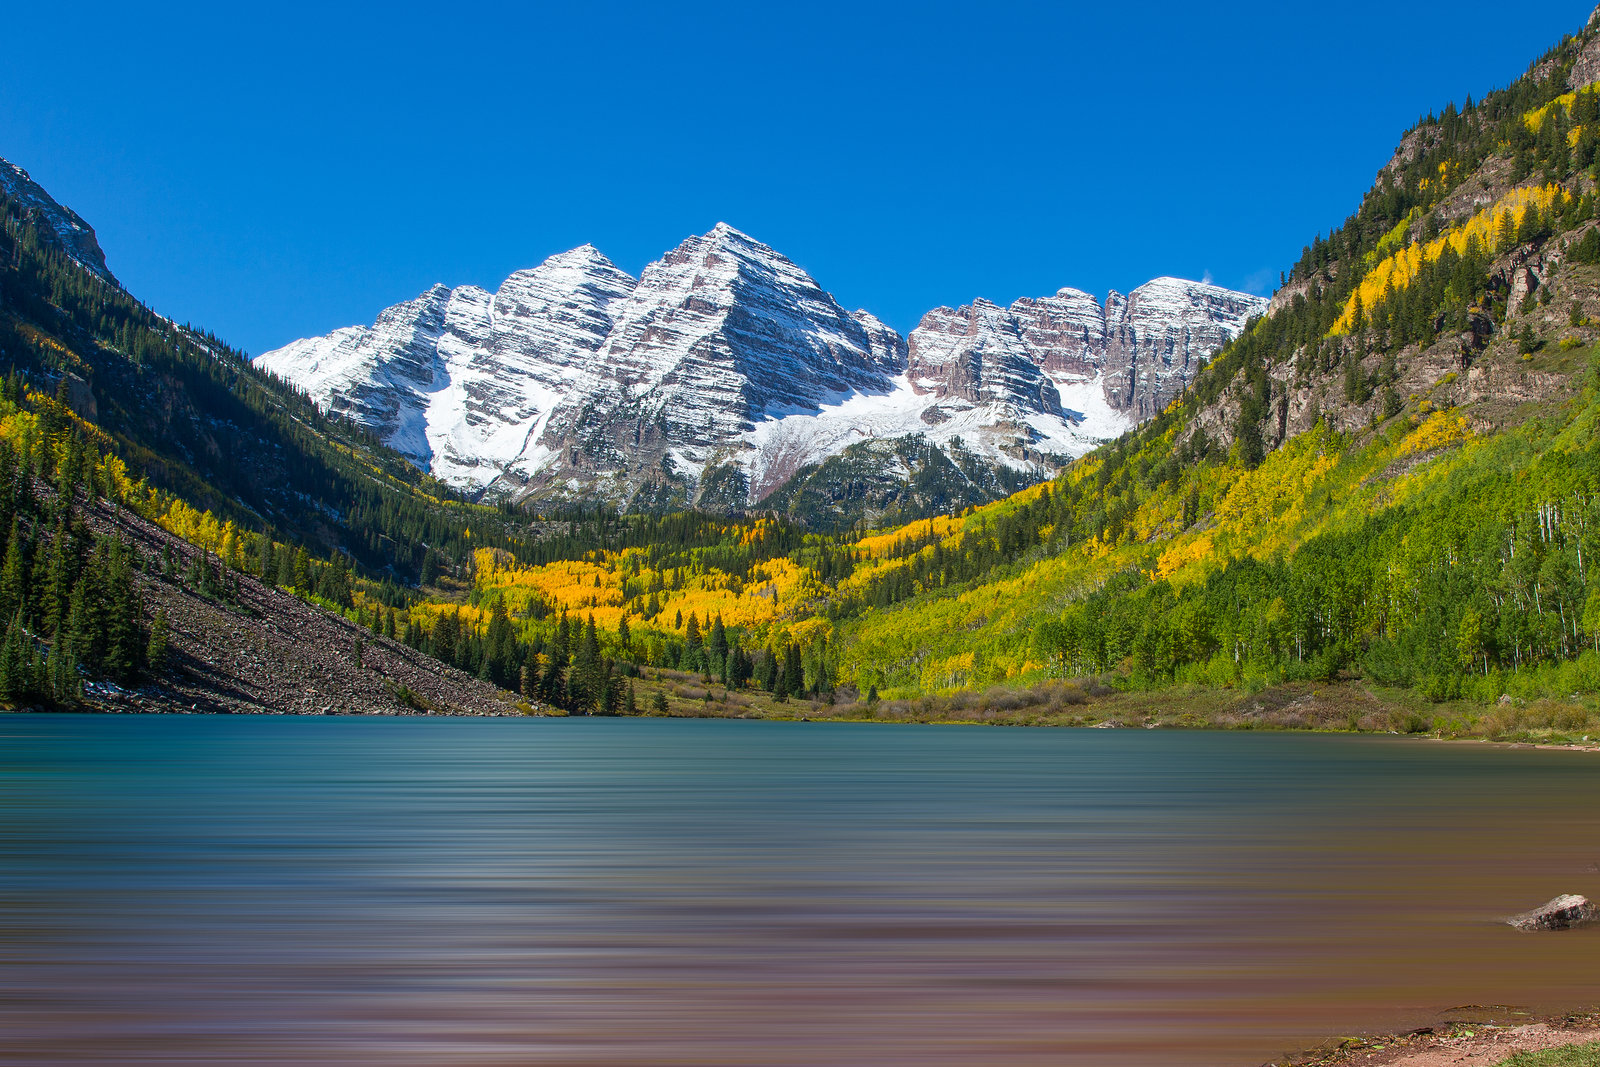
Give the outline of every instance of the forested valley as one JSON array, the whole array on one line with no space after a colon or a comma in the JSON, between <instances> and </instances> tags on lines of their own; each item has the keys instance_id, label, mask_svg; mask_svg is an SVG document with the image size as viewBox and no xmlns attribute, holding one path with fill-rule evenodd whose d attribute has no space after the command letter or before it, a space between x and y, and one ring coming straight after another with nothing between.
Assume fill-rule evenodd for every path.
<instances>
[{"instance_id":1,"label":"forested valley","mask_svg":"<svg viewBox=\"0 0 1600 1067\"><path fill-rule=\"evenodd\" d=\"M494 688L521 710L577 714L798 713L941 715L952 709L1043 707L1059 721L1083 721L1086 701L1154 693L1212 708L1285 687L1343 686L1404 697L1407 728L1472 723L1530 702L1561 700L1568 727L1583 729L1600 682L1600 447L1600 223L1600 91L1569 82L1577 60L1600 46L1594 28L1561 43L1511 86L1422 117L1350 218L1305 245L1264 315L1213 357L1179 399L1148 423L1006 500L982 505L913 486L943 512L903 525L836 508L825 530L798 522L782 499L753 514L618 514L602 508L541 515L512 501L469 502L249 363L213 336L168 322L72 260L21 202L4 202L0 260L0 528L8 535L0 575L0 700L75 706L97 685L139 687L170 670L168 621L142 604L137 578L176 581L238 611L241 578L290 592L385 646L431 657ZM102 501L196 546L193 562L141 552L112 533L92 534L81 516ZM396 708L419 709L396 687Z\"/></svg>"}]
</instances>

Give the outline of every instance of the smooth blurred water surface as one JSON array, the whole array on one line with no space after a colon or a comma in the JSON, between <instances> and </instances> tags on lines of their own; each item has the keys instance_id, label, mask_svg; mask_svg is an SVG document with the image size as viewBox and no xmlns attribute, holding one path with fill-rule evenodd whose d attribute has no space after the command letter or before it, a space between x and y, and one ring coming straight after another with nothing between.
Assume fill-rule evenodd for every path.
<instances>
[{"instance_id":1,"label":"smooth blurred water surface","mask_svg":"<svg viewBox=\"0 0 1600 1067\"><path fill-rule=\"evenodd\" d=\"M0 1063L721 1064L1250 1064L1342 1031L1437 1022L1440 1010L1467 1003L1557 1008L1600 1001L1600 936L1588 930L1522 935L1495 921L1565 891L1600 895L1600 756L1366 737L657 720L376 720L325 718L10 716L0 718Z\"/></svg>"}]
</instances>

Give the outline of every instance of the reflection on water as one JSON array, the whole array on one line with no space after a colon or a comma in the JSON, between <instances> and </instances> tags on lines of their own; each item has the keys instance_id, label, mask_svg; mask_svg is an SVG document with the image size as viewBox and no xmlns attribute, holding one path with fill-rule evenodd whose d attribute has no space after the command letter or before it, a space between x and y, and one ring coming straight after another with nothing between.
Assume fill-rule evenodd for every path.
<instances>
[{"instance_id":1,"label":"reflection on water","mask_svg":"<svg viewBox=\"0 0 1600 1067\"><path fill-rule=\"evenodd\" d=\"M1600 762L1590 755L1325 736L630 720L388 720L22 716L0 723L0 1063L763 1064L1248 1064L1350 1029L1429 1023L1450 1004L1503 1003L1556 1007L1600 1000L1600 937L1590 931L1526 936L1493 921L1562 892L1600 892Z\"/></svg>"}]
</instances>

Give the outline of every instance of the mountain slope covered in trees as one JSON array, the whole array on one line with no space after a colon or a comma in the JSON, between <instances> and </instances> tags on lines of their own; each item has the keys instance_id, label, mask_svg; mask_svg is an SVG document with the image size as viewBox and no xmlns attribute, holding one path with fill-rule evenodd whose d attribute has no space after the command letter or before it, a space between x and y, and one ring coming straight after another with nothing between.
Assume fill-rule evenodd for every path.
<instances>
[{"instance_id":1,"label":"mountain slope covered in trees","mask_svg":"<svg viewBox=\"0 0 1600 1067\"><path fill-rule=\"evenodd\" d=\"M1600 541L1600 224L1596 218L1600 154L1600 29L1592 26L1554 48L1513 85L1419 120L1345 223L1308 243L1269 307L1152 421L1071 465L1052 481L979 506L952 472L911 450L897 457L904 482L866 477L843 456L791 482L784 515L618 515L603 509L546 516L468 505L205 336L162 320L55 248L21 202L9 201L0 265L0 351L15 371L0 416L0 483L13 486L17 566L30 576L27 596L0 595L19 637L13 657L48 679L58 644L88 678L128 678L149 667L154 617L133 612L132 654L114 653L121 551L75 534L75 513L103 498L214 555L218 590L253 578L536 705L591 713L686 710L662 696L662 672L693 672L704 689L761 690L766 701L941 700L954 693L1076 682L1075 694L1184 688L1189 694L1340 681L1398 687L1440 703L1600 690L1600 577L1590 576ZM103 592L105 633L73 621L74 581ZM874 531L863 520L902 504L936 517Z\"/></svg>"},{"instance_id":2,"label":"mountain slope covered in trees","mask_svg":"<svg viewBox=\"0 0 1600 1067\"><path fill-rule=\"evenodd\" d=\"M1410 688L1434 700L1595 691L1600 684L1600 581L1589 574L1600 539L1595 318L1600 318L1600 233L1595 222L1600 93L1587 78L1600 69L1600 35L1593 26L1557 46L1514 85L1428 116L1409 132L1354 215L1306 246L1270 308L1155 420L1073 465L1053 482L954 517L874 533L807 534L781 557L731 564L716 555L751 532L726 523L723 544L678 554L597 546L585 556L529 569L480 553L474 595L481 606L448 609L462 626L488 625L476 615L506 604L537 646L562 613L595 620L602 656L724 675L736 644L780 690L913 697L1090 675L1127 689L1193 685L1214 688L1352 679ZM703 637L708 620L724 633L716 649Z\"/></svg>"}]
</instances>

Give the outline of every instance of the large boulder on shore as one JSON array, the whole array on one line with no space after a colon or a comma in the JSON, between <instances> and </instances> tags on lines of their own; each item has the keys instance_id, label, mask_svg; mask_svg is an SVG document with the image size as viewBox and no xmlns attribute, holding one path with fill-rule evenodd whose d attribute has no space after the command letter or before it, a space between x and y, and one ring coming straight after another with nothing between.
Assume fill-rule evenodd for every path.
<instances>
[{"instance_id":1,"label":"large boulder on shore","mask_svg":"<svg viewBox=\"0 0 1600 1067\"><path fill-rule=\"evenodd\" d=\"M1504 921L1518 929L1531 931L1563 929L1595 921L1600 915L1600 911L1585 896L1569 894L1555 898L1540 907L1508 918Z\"/></svg>"}]
</instances>

